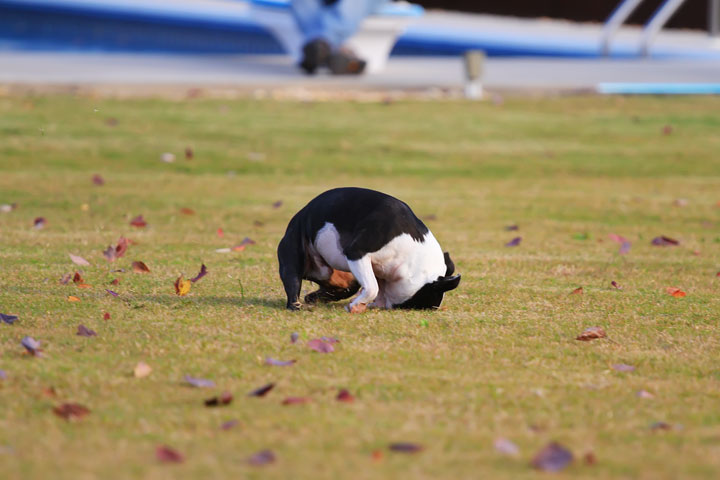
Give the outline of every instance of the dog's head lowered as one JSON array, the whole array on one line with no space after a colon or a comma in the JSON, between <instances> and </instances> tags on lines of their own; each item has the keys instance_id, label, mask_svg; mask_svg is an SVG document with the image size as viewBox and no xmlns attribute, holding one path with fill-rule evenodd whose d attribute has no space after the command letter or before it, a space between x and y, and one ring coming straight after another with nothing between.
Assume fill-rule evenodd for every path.
<instances>
[{"instance_id":1,"label":"dog's head lowered","mask_svg":"<svg viewBox=\"0 0 720 480\"><path fill-rule=\"evenodd\" d=\"M451 259L448 252L444 252L446 271L445 275L430 283L426 284L422 287L409 299L401 304L392 306L393 308L404 309L438 309L444 297L444 292L457 288L461 279L461 275L453 275L455 268L454 264Z\"/></svg>"}]
</instances>

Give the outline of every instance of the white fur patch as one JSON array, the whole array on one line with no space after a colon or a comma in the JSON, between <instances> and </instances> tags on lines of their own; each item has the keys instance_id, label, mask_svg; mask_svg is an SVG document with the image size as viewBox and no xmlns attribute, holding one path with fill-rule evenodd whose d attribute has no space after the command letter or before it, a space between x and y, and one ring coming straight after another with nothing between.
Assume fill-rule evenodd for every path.
<instances>
[{"instance_id":1,"label":"white fur patch","mask_svg":"<svg viewBox=\"0 0 720 480\"><path fill-rule=\"evenodd\" d=\"M313 247L328 265L337 270L351 271L363 288L360 294L351 304L375 302L376 306L387 308L404 302L410 298L423 286L436 280L445 274L446 267L442 250L432 233L428 231L421 242L415 241L410 235L405 233L396 237L376 252L370 252L357 261L349 261L342 251L338 232L332 223L327 222L317 235Z\"/></svg>"}]
</instances>

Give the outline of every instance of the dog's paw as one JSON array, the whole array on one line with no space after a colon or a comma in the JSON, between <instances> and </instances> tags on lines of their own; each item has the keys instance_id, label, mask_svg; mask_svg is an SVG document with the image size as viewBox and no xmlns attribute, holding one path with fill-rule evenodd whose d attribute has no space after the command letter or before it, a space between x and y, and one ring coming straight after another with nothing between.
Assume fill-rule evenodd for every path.
<instances>
[{"instance_id":1,"label":"dog's paw","mask_svg":"<svg viewBox=\"0 0 720 480\"><path fill-rule=\"evenodd\" d=\"M359 303L355 305L347 305L346 310L350 313L354 314L361 313L365 312L367 308L367 304Z\"/></svg>"},{"instance_id":2,"label":"dog's paw","mask_svg":"<svg viewBox=\"0 0 720 480\"><path fill-rule=\"evenodd\" d=\"M302 305L298 300L297 302L289 303L287 304L286 308L291 311L298 311L301 309Z\"/></svg>"}]
</instances>

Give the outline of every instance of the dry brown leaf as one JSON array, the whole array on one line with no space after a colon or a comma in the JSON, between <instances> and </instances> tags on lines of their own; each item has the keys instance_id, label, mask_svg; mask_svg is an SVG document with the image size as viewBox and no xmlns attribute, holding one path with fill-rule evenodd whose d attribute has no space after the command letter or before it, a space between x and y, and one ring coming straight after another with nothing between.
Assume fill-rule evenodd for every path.
<instances>
[{"instance_id":1,"label":"dry brown leaf","mask_svg":"<svg viewBox=\"0 0 720 480\"><path fill-rule=\"evenodd\" d=\"M135 261L133 262L132 263L132 268L133 272L138 273L150 273L150 270L144 262L140 261Z\"/></svg>"},{"instance_id":2,"label":"dry brown leaf","mask_svg":"<svg viewBox=\"0 0 720 480\"><path fill-rule=\"evenodd\" d=\"M73 403L65 403L60 405L53 408L53 412L58 416L67 420L80 419L84 417L90 413L90 410L86 407L82 405Z\"/></svg>"},{"instance_id":3,"label":"dry brown leaf","mask_svg":"<svg viewBox=\"0 0 720 480\"><path fill-rule=\"evenodd\" d=\"M581 333L576 339L580 341L589 341L606 337L606 332L600 327L595 326L588 328Z\"/></svg>"},{"instance_id":4,"label":"dry brown leaf","mask_svg":"<svg viewBox=\"0 0 720 480\"><path fill-rule=\"evenodd\" d=\"M70 302L80 302L81 300L81 299L75 296L70 295L70 296L67 297L67 301Z\"/></svg>"},{"instance_id":5,"label":"dry brown leaf","mask_svg":"<svg viewBox=\"0 0 720 480\"><path fill-rule=\"evenodd\" d=\"M677 298L681 298L686 296L686 292L685 292L680 289L676 287L666 287L666 292L670 295Z\"/></svg>"},{"instance_id":6,"label":"dry brown leaf","mask_svg":"<svg viewBox=\"0 0 720 480\"><path fill-rule=\"evenodd\" d=\"M581 295L583 294L583 287L579 287L575 289L569 294L572 295L574 294Z\"/></svg>"},{"instance_id":7,"label":"dry brown leaf","mask_svg":"<svg viewBox=\"0 0 720 480\"><path fill-rule=\"evenodd\" d=\"M181 274L174 284L176 294L180 296L185 296L190 291L192 283L190 280L183 279Z\"/></svg>"}]
</instances>

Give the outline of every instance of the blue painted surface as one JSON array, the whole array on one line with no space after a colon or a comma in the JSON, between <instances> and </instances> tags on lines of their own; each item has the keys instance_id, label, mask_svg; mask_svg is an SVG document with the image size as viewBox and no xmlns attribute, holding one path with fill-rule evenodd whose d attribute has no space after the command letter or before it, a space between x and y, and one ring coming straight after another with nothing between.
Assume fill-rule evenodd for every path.
<instances>
[{"instance_id":1,"label":"blue painted surface","mask_svg":"<svg viewBox=\"0 0 720 480\"><path fill-rule=\"evenodd\" d=\"M597 91L602 94L641 95L720 95L720 83L602 83L597 85Z\"/></svg>"},{"instance_id":2,"label":"blue painted surface","mask_svg":"<svg viewBox=\"0 0 720 480\"><path fill-rule=\"evenodd\" d=\"M410 4L386 3L380 7L377 13L384 16L418 17L422 16L424 13L424 9L421 5ZM290 8L290 0L248 0L253 4L269 8L286 9L286 10Z\"/></svg>"},{"instance_id":3,"label":"blue painted surface","mask_svg":"<svg viewBox=\"0 0 720 480\"><path fill-rule=\"evenodd\" d=\"M247 13L238 13L239 9L225 12L215 4L213 8L199 9L197 4L185 11L179 4L170 9L150 0L144 3L134 2L83 2L79 0L0 0L0 48L30 50L115 51L165 53L283 54L282 47L272 34L255 22ZM577 58L598 58L600 51L596 42L588 40L584 42L559 36L521 36L498 33L417 25L411 27L400 37L391 55L418 55L457 56L470 49L484 50L489 56L523 56ZM720 52L682 50L664 51L655 49L653 53L654 58L709 58L720 59ZM612 51L615 58L631 58L639 56L636 48L617 48ZM254 0L278 4L287 0Z\"/></svg>"}]
</instances>

